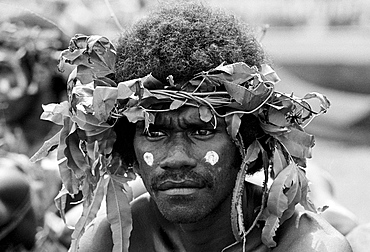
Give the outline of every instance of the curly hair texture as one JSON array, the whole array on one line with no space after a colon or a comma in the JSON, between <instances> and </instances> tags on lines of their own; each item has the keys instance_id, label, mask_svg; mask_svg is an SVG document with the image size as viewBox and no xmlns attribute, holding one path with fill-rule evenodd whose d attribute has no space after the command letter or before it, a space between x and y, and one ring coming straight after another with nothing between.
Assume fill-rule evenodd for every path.
<instances>
[{"instance_id":1,"label":"curly hair texture","mask_svg":"<svg viewBox=\"0 0 370 252\"><path fill-rule=\"evenodd\" d=\"M166 5L139 22L121 36L117 45L116 80L121 81L142 77L150 73L160 81L165 82L167 76L172 75L177 83L185 82L201 71L205 71L218 66L223 62L229 64L237 62L244 62L251 66L259 66L266 61L266 57L259 43L255 38L252 28L244 24L235 17L218 10L194 3L182 3L174 6Z\"/></svg>"}]
</instances>

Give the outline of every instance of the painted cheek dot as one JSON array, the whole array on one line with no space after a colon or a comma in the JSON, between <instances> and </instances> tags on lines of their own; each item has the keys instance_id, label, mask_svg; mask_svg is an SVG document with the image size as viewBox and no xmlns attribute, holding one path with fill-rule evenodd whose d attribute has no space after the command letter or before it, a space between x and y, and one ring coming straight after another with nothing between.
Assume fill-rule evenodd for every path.
<instances>
[{"instance_id":1,"label":"painted cheek dot","mask_svg":"<svg viewBox=\"0 0 370 252\"><path fill-rule=\"evenodd\" d=\"M219 158L219 155L214 151L208 151L205 156L205 162L210 163L208 164L214 165L218 162Z\"/></svg>"},{"instance_id":2,"label":"painted cheek dot","mask_svg":"<svg viewBox=\"0 0 370 252\"><path fill-rule=\"evenodd\" d=\"M146 154L145 152L143 156L145 163L146 161L147 165L152 166L154 161L154 158L152 153L150 153L146 152Z\"/></svg>"}]
</instances>

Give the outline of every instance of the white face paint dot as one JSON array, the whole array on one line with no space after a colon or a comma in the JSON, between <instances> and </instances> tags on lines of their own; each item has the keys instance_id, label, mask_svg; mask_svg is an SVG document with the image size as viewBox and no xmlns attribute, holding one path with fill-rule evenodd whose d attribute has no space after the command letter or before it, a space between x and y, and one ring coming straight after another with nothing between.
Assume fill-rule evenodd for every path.
<instances>
[{"instance_id":1,"label":"white face paint dot","mask_svg":"<svg viewBox=\"0 0 370 252\"><path fill-rule=\"evenodd\" d=\"M154 161L154 158L152 153L151 153L145 152L147 153L144 153L143 157L145 162L150 166L152 166Z\"/></svg>"},{"instance_id":2,"label":"white face paint dot","mask_svg":"<svg viewBox=\"0 0 370 252\"><path fill-rule=\"evenodd\" d=\"M205 161L210 164L213 165L214 165L218 162L219 158L219 155L214 151L208 151L205 156Z\"/></svg>"}]
</instances>

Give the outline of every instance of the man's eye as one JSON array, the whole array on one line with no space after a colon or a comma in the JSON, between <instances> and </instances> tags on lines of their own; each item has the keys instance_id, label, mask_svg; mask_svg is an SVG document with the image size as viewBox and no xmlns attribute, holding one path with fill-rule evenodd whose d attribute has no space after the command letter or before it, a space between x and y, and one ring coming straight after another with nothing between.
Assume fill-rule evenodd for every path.
<instances>
[{"instance_id":1,"label":"man's eye","mask_svg":"<svg viewBox=\"0 0 370 252\"><path fill-rule=\"evenodd\" d=\"M146 134L148 137L153 137L153 138L165 136L165 134L163 132L159 131L147 131Z\"/></svg>"},{"instance_id":2,"label":"man's eye","mask_svg":"<svg viewBox=\"0 0 370 252\"><path fill-rule=\"evenodd\" d=\"M208 136L213 134L214 132L213 130L201 129L197 130L195 130L193 134L195 135L202 136Z\"/></svg>"}]
</instances>

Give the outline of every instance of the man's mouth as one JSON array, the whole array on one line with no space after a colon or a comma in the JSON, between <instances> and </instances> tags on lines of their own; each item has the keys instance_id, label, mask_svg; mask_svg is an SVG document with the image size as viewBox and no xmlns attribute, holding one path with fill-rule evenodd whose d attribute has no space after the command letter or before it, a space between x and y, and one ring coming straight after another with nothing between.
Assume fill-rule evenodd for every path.
<instances>
[{"instance_id":1,"label":"man's mouth","mask_svg":"<svg viewBox=\"0 0 370 252\"><path fill-rule=\"evenodd\" d=\"M170 196L181 195L188 195L196 193L199 190L205 187L204 183L191 180L174 181L170 180L163 181L165 182L160 183L157 189L160 192Z\"/></svg>"}]
</instances>

